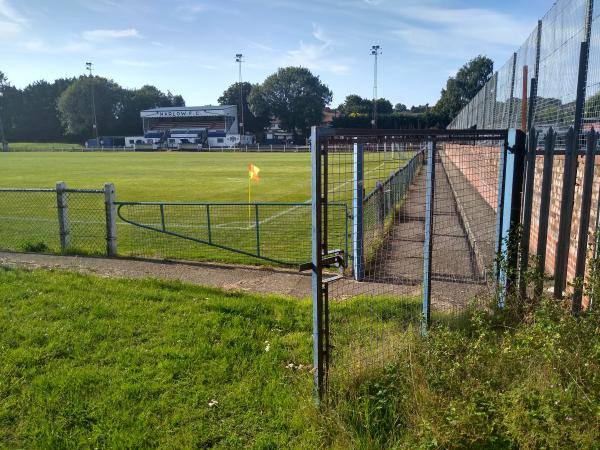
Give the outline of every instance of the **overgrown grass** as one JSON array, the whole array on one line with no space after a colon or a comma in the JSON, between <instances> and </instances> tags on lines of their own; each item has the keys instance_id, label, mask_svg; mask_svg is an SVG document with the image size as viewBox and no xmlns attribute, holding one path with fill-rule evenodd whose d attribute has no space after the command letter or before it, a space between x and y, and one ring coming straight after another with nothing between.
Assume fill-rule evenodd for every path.
<instances>
[{"instance_id":1,"label":"overgrown grass","mask_svg":"<svg viewBox=\"0 0 600 450\"><path fill-rule=\"evenodd\" d=\"M526 449L551 448L600 448L600 316L595 312L576 318L555 303L545 302L525 322L517 323L504 313L475 312L465 328L436 327L425 340L414 334L405 334L404 347L387 366L357 375L352 383L335 393L333 406L328 416L329 437L341 446L360 448L467 448L489 449L520 448Z\"/></svg>"}]
</instances>

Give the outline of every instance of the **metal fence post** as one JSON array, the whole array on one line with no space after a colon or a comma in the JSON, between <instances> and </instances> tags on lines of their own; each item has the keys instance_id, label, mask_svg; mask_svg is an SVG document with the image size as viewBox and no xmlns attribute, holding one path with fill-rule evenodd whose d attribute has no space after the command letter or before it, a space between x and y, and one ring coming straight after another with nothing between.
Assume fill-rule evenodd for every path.
<instances>
[{"instance_id":1,"label":"metal fence post","mask_svg":"<svg viewBox=\"0 0 600 450\"><path fill-rule=\"evenodd\" d=\"M357 281L361 281L364 277L364 232L363 225L364 179L364 149L363 144L355 143L354 146L353 162L354 166L353 195L353 267L354 277Z\"/></svg>"},{"instance_id":2,"label":"metal fence post","mask_svg":"<svg viewBox=\"0 0 600 450\"><path fill-rule=\"evenodd\" d=\"M575 278L577 281L574 293L572 308L573 312L577 313L581 311L582 303L583 285L588 247L588 235L593 184L595 159L595 154L598 134L592 129L587 135L587 142L584 171L583 187L582 192L580 223L578 238L578 243L575 274Z\"/></svg>"},{"instance_id":3,"label":"metal fence post","mask_svg":"<svg viewBox=\"0 0 600 450\"><path fill-rule=\"evenodd\" d=\"M542 183L540 191L540 203L537 248L536 252L538 277L536 283L534 293L534 298L538 299L541 297L543 288L543 276L545 272L546 250L547 244L548 226L551 195L553 165L555 138L555 134L552 128L549 128L544 139L544 159L542 179Z\"/></svg>"},{"instance_id":4,"label":"metal fence post","mask_svg":"<svg viewBox=\"0 0 600 450\"><path fill-rule=\"evenodd\" d=\"M159 206L160 215L161 223L161 229L162 231L166 231L165 216L164 209L164 205L162 202Z\"/></svg>"},{"instance_id":5,"label":"metal fence post","mask_svg":"<svg viewBox=\"0 0 600 450\"><path fill-rule=\"evenodd\" d=\"M106 183L104 186L106 218L106 240L107 256L117 256L117 236L116 217L117 215L115 201L115 188L113 183Z\"/></svg>"},{"instance_id":6,"label":"metal fence post","mask_svg":"<svg viewBox=\"0 0 600 450\"><path fill-rule=\"evenodd\" d=\"M569 250L571 243L571 226L573 211L573 207L575 188L575 178L577 170L577 159L578 137L572 126L567 133L566 142L566 149L564 162L563 181L560 202L560 211L559 228L556 249L556 254L554 274L554 297L558 299L562 298L566 285L566 280L568 265Z\"/></svg>"},{"instance_id":7,"label":"metal fence post","mask_svg":"<svg viewBox=\"0 0 600 450\"><path fill-rule=\"evenodd\" d=\"M497 202L495 232L495 240L494 249L496 256L494 263L493 271L494 281L497 288L500 277L499 255L500 256L502 244L502 226L504 211L504 195L506 176L506 166L507 146L507 142L502 142L500 150L500 157L498 175Z\"/></svg>"},{"instance_id":8,"label":"metal fence post","mask_svg":"<svg viewBox=\"0 0 600 450\"><path fill-rule=\"evenodd\" d=\"M526 284L525 275L528 267L529 261L530 231L531 227L532 213L533 196L535 172L537 143L537 131L532 127L527 136L527 153L526 170L525 189L523 203L522 226L521 245L520 243L521 255L519 270L519 291L522 298L526 296Z\"/></svg>"},{"instance_id":9,"label":"metal fence post","mask_svg":"<svg viewBox=\"0 0 600 450\"><path fill-rule=\"evenodd\" d=\"M502 261L499 277L500 281L499 307L503 308L506 303L507 296L512 291L517 273L518 257L518 246L519 242L515 233L520 222L525 156L525 134L520 130L512 128L508 133L505 173L502 222L500 238L501 251L499 255Z\"/></svg>"},{"instance_id":10,"label":"metal fence post","mask_svg":"<svg viewBox=\"0 0 600 450\"><path fill-rule=\"evenodd\" d=\"M515 51L513 54L512 68L511 83L511 91L509 103L508 108L507 127L512 127L512 121L514 114L513 110L515 105L514 98L515 80L516 66L517 54Z\"/></svg>"},{"instance_id":11,"label":"metal fence post","mask_svg":"<svg viewBox=\"0 0 600 450\"><path fill-rule=\"evenodd\" d=\"M255 203L255 220L256 236L256 240L257 256L261 257L260 256L260 231L259 227L260 223L259 218L259 205Z\"/></svg>"},{"instance_id":12,"label":"metal fence post","mask_svg":"<svg viewBox=\"0 0 600 450\"><path fill-rule=\"evenodd\" d=\"M206 214L207 226L208 240L209 244L212 244L212 234L211 225L210 208L210 204L206 203Z\"/></svg>"},{"instance_id":13,"label":"metal fence post","mask_svg":"<svg viewBox=\"0 0 600 450\"><path fill-rule=\"evenodd\" d=\"M322 273L322 222L321 207L322 197L321 174L321 145L318 127L313 126L311 130L311 154L312 176L311 184L312 198L312 246L312 279L311 283L312 291L313 349L313 364L315 395L315 399L318 405L324 393L324 364L322 328L323 324L323 296Z\"/></svg>"},{"instance_id":14,"label":"metal fence post","mask_svg":"<svg viewBox=\"0 0 600 450\"><path fill-rule=\"evenodd\" d=\"M589 2L587 6L588 10L586 21L586 40L580 43L580 50L574 124L572 138L567 140L567 152L565 156L565 167L563 177L563 186L561 200L561 213L558 240L556 252L555 278L554 293L555 298L561 298L566 287L566 281L568 269L568 260L570 244L570 239L577 166L577 155L579 148L579 138L584 111L589 55L589 35L591 23L591 17L593 2ZM572 140L571 153L569 153L569 144Z\"/></svg>"},{"instance_id":15,"label":"metal fence post","mask_svg":"<svg viewBox=\"0 0 600 450\"><path fill-rule=\"evenodd\" d=\"M67 187L64 182L59 182L56 184L57 206L58 216L59 232L61 252L65 252L70 246L70 229L68 215L68 195L66 191Z\"/></svg>"},{"instance_id":16,"label":"metal fence post","mask_svg":"<svg viewBox=\"0 0 600 450\"><path fill-rule=\"evenodd\" d=\"M426 335L430 324L431 283L432 256L433 240L433 227L435 192L435 170L436 142L433 140L428 143L427 157L426 188L425 234L423 256L424 254L423 284L422 313L421 332L422 335Z\"/></svg>"},{"instance_id":17,"label":"metal fence post","mask_svg":"<svg viewBox=\"0 0 600 450\"><path fill-rule=\"evenodd\" d=\"M383 235L384 228L385 214L384 187L383 184L378 180L376 184L377 200L376 204L377 206L377 224L380 229L380 231Z\"/></svg>"}]
</instances>

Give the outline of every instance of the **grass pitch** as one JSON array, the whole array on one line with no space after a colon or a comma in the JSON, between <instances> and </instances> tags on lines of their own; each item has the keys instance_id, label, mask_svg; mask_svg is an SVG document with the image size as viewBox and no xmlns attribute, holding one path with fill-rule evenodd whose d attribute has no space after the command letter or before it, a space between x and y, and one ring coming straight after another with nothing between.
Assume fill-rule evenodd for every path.
<instances>
[{"instance_id":1,"label":"grass pitch","mask_svg":"<svg viewBox=\"0 0 600 450\"><path fill-rule=\"evenodd\" d=\"M285 204L255 208L239 205L211 206L209 212L204 205L188 206L167 206L162 213L158 206L124 206L121 210L123 219L152 228L147 230L118 220L118 248L121 255L248 263L265 263L255 258L157 232L164 220L166 229L170 232L268 258L272 262L302 263L310 259L311 218L310 214L311 182L310 153L233 153L229 152L193 153L165 152L157 153L82 152L78 153L0 153L0 187L54 187L57 181L64 181L69 188L101 188L105 182L115 183L117 200L129 202L248 202L250 189L252 202L276 202ZM51 193L0 193L0 249L58 252L60 248L55 195ZM69 194L69 213L72 232L70 252L103 255L105 230L103 196L98 194ZM345 203L349 208L353 190L352 153L330 154L329 186L333 189L332 201ZM373 152L365 155L365 191L370 192L375 184L403 165L411 155L407 152L394 155ZM330 208L332 218L330 223L331 243L337 248L346 249L349 221L345 205ZM251 162L260 168L260 182L248 183L248 166Z\"/></svg>"}]
</instances>

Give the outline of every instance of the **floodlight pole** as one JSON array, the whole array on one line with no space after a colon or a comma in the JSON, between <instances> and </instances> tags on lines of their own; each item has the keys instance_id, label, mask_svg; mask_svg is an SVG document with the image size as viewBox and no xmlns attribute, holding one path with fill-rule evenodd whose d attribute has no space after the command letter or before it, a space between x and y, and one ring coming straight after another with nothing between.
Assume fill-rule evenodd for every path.
<instances>
[{"instance_id":1,"label":"floodlight pole","mask_svg":"<svg viewBox=\"0 0 600 450\"><path fill-rule=\"evenodd\" d=\"M89 72L91 88L92 111L93 123L93 130L95 134L96 143L96 147L98 147L100 143L99 142L99 135L97 123L96 109L95 104L94 85L92 69L93 63L91 62L86 62L86 68Z\"/></svg>"},{"instance_id":2,"label":"floodlight pole","mask_svg":"<svg viewBox=\"0 0 600 450\"><path fill-rule=\"evenodd\" d=\"M374 74L373 97L373 113L372 126L375 130L377 127L377 97L378 99L377 92L377 69L378 57L381 53L381 48L378 44L371 47L371 53L374 57Z\"/></svg>"},{"instance_id":3,"label":"floodlight pole","mask_svg":"<svg viewBox=\"0 0 600 450\"><path fill-rule=\"evenodd\" d=\"M240 121L239 125L240 131L240 136L244 135L244 120L243 97L243 93L242 74L242 70L243 54L239 53L241 54L236 54L236 61L239 66L239 75L240 97ZM241 144L241 137L240 139L240 146Z\"/></svg>"}]
</instances>

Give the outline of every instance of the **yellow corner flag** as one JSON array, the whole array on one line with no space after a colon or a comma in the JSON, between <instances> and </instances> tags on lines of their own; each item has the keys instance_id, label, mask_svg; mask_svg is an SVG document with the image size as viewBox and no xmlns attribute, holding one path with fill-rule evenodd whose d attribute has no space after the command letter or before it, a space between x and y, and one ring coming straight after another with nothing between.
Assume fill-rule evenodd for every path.
<instances>
[{"instance_id":1,"label":"yellow corner flag","mask_svg":"<svg viewBox=\"0 0 600 450\"><path fill-rule=\"evenodd\" d=\"M251 163L248 167L249 174L248 183L248 219L250 224L251 222L251 185L251 181L253 180L257 182L260 180L259 174L260 170L258 167ZM258 217L258 211L257 214Z\"/></svg>"},{"instance_id":2,"label":"yellow corner flag","mask_svg":"<svg viewBox=\"0 0 600 450\"><path fill-rule=\"evenodd\" d=\"M249 179L252 180L259 181L260 179L259 175L260 169L256 166L253 164L249 164L248 168L249 172Z\"/></svg>"}]
</instances>

